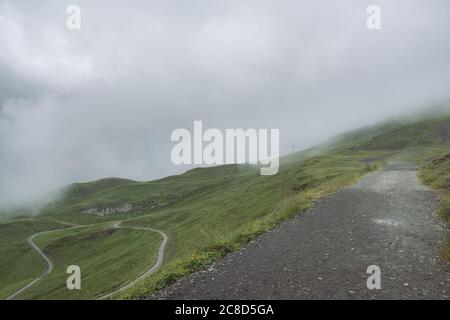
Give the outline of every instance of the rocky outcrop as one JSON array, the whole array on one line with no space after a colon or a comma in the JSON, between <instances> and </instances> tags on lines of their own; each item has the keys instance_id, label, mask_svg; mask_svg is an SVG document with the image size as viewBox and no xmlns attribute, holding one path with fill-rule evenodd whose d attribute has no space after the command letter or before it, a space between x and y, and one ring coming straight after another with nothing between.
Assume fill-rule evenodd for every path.
<instances>
[{"instance_id":1,"label":"rocky outcrop","mask_svg":"<svg viewBox=\"0 0 450 320\"><path fill-rule=\"evenodd\" d=\"M83 209L79 212L82 214L89 214L102 216L120 213L125 213L130 212L133 208L133 204L128 202L124 202L124 203L111 204L103 206L84 209Z\"/></svg>"}]
</instances>

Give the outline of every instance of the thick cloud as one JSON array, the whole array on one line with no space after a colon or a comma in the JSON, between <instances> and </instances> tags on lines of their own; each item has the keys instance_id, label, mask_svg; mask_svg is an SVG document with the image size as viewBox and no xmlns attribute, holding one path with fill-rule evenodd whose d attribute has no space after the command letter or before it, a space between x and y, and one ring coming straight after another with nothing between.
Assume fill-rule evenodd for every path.
<instances>
[{"instance_id":1,"label":"thick cloud","mask_svg":"<svg viewBox=\"0 0 450 320\"><path fill-rule=\"evenodd\" d=\"M229 128L280 128L281 153L289 152L292 144L305 148L333 134L364 125L449 97L450 67L450 45L447 32L450 28L450 4L447 0L423 1L376 1L382 11L382 29L373 32L366 28L366 9L373 1L312 1L308 3L293 0L279 1L252 0L218 1L50 1L0 0L0 206L31 199L67 183L109 176L150 179L179 172L187 168L174 167L170 160L170 132L179 127L192 128L193 120L203 120L206 127ZM81 7L82 28L76 32L66 29L66 9L71 3Z\"/></svg>"}]
</instances>

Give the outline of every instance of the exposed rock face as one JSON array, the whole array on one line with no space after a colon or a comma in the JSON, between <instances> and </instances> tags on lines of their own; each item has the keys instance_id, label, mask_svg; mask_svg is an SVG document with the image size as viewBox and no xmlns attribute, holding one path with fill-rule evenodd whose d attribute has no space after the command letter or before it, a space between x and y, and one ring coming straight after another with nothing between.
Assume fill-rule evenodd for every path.
<instances>
[{"instance_id":1,"label":"exposed rock face","mask_svg":"<svg viewBox=\"0 0 450 320\"><path fill-rule=\"evenodd\" d=\"M88 207L80 208L78 212L81 214L85 214L103 216L114 214L125 213L136 213L143 212L147 210L152 210L162 208L181 200L184 196L181 194L160 194L152 197L150 197L144 200L138 201L128 198L113 200L92 204Z\"/></svg>"},{"instance_id":2,"label":"exposed rock face","mask_svg":"<svg viewBox=\"0 0 450 320\"><path fill-rule=\"evenodd\" d=\"M111 204L104 207L98 208L90 208L81 210L80 214L92 214L102 216L118 213L125 213L130 212L133 208L133 207L132 203L128 203L127 202L123 203Z\"/></svg>"}]
</instances>

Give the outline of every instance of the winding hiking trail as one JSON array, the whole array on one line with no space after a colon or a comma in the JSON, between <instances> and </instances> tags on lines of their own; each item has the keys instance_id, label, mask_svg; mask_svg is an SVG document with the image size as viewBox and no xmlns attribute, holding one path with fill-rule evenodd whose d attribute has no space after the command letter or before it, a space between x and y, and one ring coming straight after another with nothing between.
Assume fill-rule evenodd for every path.
<instances>
[{"instance_id":1,"label":"winding hiking trail","mask_svg":"<svg viewBox=\"0 0 450 320\"><path fill-rule=\"evenodd\" d=\"M27 239L27 243L45 260L48 266L46 270L39 277L35 279L25 286L6 298L6 300L10 300L12 299L32 286L50 273L53 269L53 264L51 261L41 250L33 241L34 238L40 235L46 234L57 230L53 230L51 231L46 231L38 233L33 235ZM58 232L60 230L65 230L63 229L58 229Z\"/></svg>"},{"instance_id":2,"label":"winding hiking trail","mask_svg":"<svg viewBox=\"0 0 450 320\"><path fill-rule=\"evenodd\" d=\"M439 255L439 248L446 235L445 223L436 215L437 195L421 184L416 176L416 169L408 164L391 164L381 171L368 174L358 183L323 199L311 210L283 223L279 228L264 234L249 243L240 250L230 254L207 270L190 275L154 295L151 299L450 299L450 279L446 263ZM381 289L368 289L366 284L369 276L366 271L371 264L381 268Z\"/></svg>"},{"instance_id":3,"label":"winding hiking trail","mask_svg":"<svg viewBox=\"0 0 450 320\"><path fill-rule=\"evenodd\" d=\"M56 221L66 225L70 225L72 227L45 231L37 233L31 236L27 240L27 242L31 248L37 252L45 261L47 264L47 268L40 276L33 280L25 286L15 292L6 298L6 300L11 300L32 286L39 281L44 277L51 273L54 267L52 262L34 242L34 238L38 237L38 236L54 232L65 230L69 230L77 228L87 227L90 225L75 225L55 220Z\"/></svg>"},{"instance_id":4,"label":"winding hiking trail","mask_svg":"<svg viewBox=\"0 0 450 320\"><path fill-rule=\"evenodd\" d=\"M135 285L136 283L152 274L158 270L162 265L164 258L164 254L166 245L168 241L168 237L163 231L147 227L128 227L120 226L121 223L114 224L114 228L126 228L136 230L145 230L159 233L163 238L163 240L159 248L158 253L157 260L153 266L148 270L137 278L131 282L108 294L98 297L97 300L101 300L111 298L116 294L123 291L128 289Z\"/></svg>"},{"instance_id":5,"label":"winding hiking trail","mask_svg":"<svg viewBox=\"0 0 450 320\"><path fill-rule=\"evenodd\" d=\"M152 267L141 275L136 279L129 283L110 293L104 295L96 299L104 299L111 298L113 295L132 287L139 281L150 275L159 269L163 263L165 248L168 241L168 236L162 231L156 229L145 227L124 227L119 225L124 221L114 223L113 228L131 229L138 230L145 230L159 233L163 239L158 251L157 261ZM11 300L32 286L53 271L53 264L49 257L45 255L43 251L32 241L37 237L41 235L64 230L69 230L79 228L83 228L97 225L98 224L82 225L75 225L60 221L57 221L63 224L70 225L71 227L40 232L33 235L27 239L27 241L31 248L35 250L47 263L47 269L38 277L6 298L6 300Z\"/></svg>"}]
</instances>

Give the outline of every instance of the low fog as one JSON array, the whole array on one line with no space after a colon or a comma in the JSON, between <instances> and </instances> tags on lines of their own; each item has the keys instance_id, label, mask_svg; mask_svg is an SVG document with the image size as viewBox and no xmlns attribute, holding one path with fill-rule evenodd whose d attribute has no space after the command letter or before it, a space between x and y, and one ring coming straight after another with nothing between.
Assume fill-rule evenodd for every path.
<instances>
[{"instance_id":1,"label":"low fog","mask_svg":"<svg viewBox=\"0 0 450 320\"><path fill-rule=\"evenodd\" d=\"M449 98L450 68L450 4L449 0L305 1L228 0L154 1L50 1L0 0L0 208L33 200L51 190L70 183L114 176L140 180L148 180L182 172L188 168L172 165L170 133L177 128L192 129L194 120L202 120L207 128L280 128L280 153L289 153L293 144L297 150L309 147L335 134L416 110ZM68 30L66 7L72 3L81 7L81 30ZM371 3L381 7L381 30L368 30L366 9Z\"/></svg>"}]
</instances>

